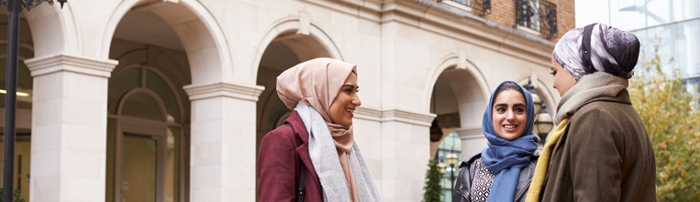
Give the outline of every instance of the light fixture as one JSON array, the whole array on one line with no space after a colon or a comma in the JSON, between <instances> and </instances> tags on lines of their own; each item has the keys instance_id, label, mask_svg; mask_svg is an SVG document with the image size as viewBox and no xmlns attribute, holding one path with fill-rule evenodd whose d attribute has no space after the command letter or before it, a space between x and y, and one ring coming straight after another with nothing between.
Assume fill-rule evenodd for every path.
<instances>
[{"instance_id":1,"label":"light fixture","mask_svg":"<svg viewBox=\"0 0 700 202\"><path fill-rule=\"evenodd\" d=\"M17 96L24 97L28 97L29 95L28 93L22 92L17 91L16 94ZM0 94L5 94L7 93L6 90L2 89L0 89Z\"/></svg>"},{"instance_id":2,"label":"light fixture","mask_svg":"<svg viewBox=\"0 0 700 202\"><path fill-rule=\"evenodd\" d=\"M455 153L449 152L451 153L447 154L446 159L448 164L452 166L453 166L457 163L458 159L458 157Z\"/></svg>"},{"instance_id":3,"label":"light fixture","mask_svg":"<svg viewBox=\"0 0 700 202\"><path fill-rule=\"evenodd\" d=\"M446 165L444 163L440 162L439 162L437 166L438 170L438 171L440 174L444 174L446 171Z\"/></svg>"},{"instance_id":4,"label":"light fixture","mask_svg":"<svg viewBox=\"0 0 700 202\"><path fill-rule=\"evenodd\" d=\"M542 107L542 111L538 114L534 124L535 126L537 135L539 135L541 143L542 141L543 143L545 139L548 134L552 129L553 128L553 124L552 117L547 113L545 104L543 104Z\"/></svg>"},{"instance_id":5,"label":"light fixture","mask_svg":"<svg viewBox=\"0 0 700 202\"><path fill-rule=\"evenodd\" d=\"M536 92L535 88L532 84L529 78L526 88L531 95L534 103L535 120L534 123L533 131L540 139L538 143L543 145L547 135L553 129L553 124L552 117L547 113L546 109L546 105L544 102Z\"/></svg>"}]
</instances>

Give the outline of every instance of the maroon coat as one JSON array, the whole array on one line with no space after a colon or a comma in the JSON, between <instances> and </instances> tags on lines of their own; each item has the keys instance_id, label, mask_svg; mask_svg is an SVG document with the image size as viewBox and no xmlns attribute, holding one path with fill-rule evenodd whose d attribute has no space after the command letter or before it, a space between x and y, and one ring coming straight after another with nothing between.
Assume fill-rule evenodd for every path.
<instances>
[{"instance_id":1,"label":"maroon coat","mask_svg":"<svg viewBox=\"0 0 700 202\"><path fill-rule=\"evenodd\" d=\"M267 133L262 140L261 146L259 151L257 168L259 181L258 186L258 197L260 202L281 201L296 201L297 190L300 180L299 162L303 162L306 168L305 186L306 190L304 202L323 202L323 195L321 185L309 155L308 144L309 135L302 120L297 112L295 111L285 120L285 124Z\"/></svg>"}]
</instances>

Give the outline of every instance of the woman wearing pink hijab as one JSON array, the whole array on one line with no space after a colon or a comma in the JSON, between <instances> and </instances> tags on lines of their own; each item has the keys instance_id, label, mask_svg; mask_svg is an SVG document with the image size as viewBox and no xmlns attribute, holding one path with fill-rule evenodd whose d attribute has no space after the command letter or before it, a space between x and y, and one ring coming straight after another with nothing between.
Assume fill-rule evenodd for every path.
<instances>
[{"instance_id":1,"label":"woman wearing pink hijab","mask_svg":"<svg viewBox=\"0 0 700 202\"><path fill-rule=\"evenodd\" d=\"M258 194L260 201L353 201L351 202L380 201L379 195L369 169L353 136L352 119L354 111L362 103L357 94L358 90L356 65L329 58L317 58L299 64L283 72L277 79L277 93L286 106L294 111L285 121L283 125L270 132L263 138L258 158L259 189Z\"/></svg>"}]
</instances>

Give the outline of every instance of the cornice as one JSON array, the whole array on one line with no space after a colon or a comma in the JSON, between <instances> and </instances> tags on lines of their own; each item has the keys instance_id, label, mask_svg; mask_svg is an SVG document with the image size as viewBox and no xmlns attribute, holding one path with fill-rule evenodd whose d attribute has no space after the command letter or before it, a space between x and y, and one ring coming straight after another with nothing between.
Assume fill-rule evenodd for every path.
<instances>
[{"instance_id":1,"label":"cornice","mask_svg":"<svg viewBox=\"0 0 700 202\"><path fill-rule=\"evenodd\" d=\"M224 82L218 82L216 83L205 84L195 85L189 85L184 87L184 89L189 96L190 100L192 101L205 99L219 97L227 97L256 102L259 96L264 89L264 87L258 86L247 86Z\"/></svg>"},{"instance_id":2,"label":"cornice","mask_svg":"<svg viewBox=\"0 0 700 202\"><path fill-rule=\"evenodd\" d=\"M27 59L24 62L30 71L32 76L35 77L62 71L77 73L100 77L109 78L111 74L111 72L118 63L118 61L110 59L96 59L83 56L66 54L58 54L60 55L55 55L38 58Z\"/></svg>"},{"instance_id":3,"label":"cornice","mask_svg":"<svg viewBox=\"0 0 700 202\"><path fill-rule=\"evenodd\" d=\"M381 18L382 0L343 0L341 1L337 0L333 1L323 0L305 0L307 3L323 7L329 9L344 13L375 22L379 22Z\"/></svg>"}]
</instances>

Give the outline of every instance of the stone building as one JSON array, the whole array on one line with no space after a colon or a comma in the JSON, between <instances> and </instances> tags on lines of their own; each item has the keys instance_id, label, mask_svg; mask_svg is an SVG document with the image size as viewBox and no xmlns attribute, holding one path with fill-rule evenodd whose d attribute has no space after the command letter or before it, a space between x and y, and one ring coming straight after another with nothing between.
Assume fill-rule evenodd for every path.
<instances>
[{"instance_id":1,"label":"stone building","mask_svg":"<svg viewBox=\"0 0 700 202\"><path fill-rule=\"evenodd\" d=\"M490 92L504 79L526 84L529 79L547 105L552 106L560 99L551 87L550 58L553 42L574 25L573 0L431 0L99 0L70 0L63 8L45 3L21 14L17 112L17 139L15 157L15 185L29 201L208 201L256 201L256 152L262 137L289 114L274 90L276 75L297 63L318 57L332 57L356 64L363 105L357 110L354 122L356 140L363 150L384 201L421 201L427 163L439 143L430 141L430 127L435 119L444 136L456 132L461 140L461 156L471 156L486 146L480 127L481 119ZM5 66L7 33L0 30L0 65ZM7 9L0 9L0 20L7 20ZM4 74L0 87L5 90Z\"/></svg>"}]
</instances>

